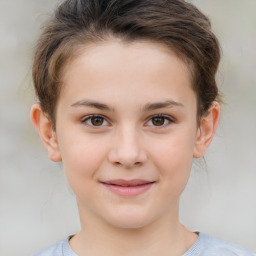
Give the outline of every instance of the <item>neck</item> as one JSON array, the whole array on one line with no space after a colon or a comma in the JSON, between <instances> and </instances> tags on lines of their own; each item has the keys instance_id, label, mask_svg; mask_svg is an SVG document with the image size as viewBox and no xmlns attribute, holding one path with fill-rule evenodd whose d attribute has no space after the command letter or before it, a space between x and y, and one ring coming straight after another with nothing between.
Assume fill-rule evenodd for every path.
<instances>
[{"instance_id":1,"label":"neck","mask_svg":"<svg viewBox=\"0 0 256 256\"><path fill-rule=\"evenodd\" d=\"M121 255L128 256L145 255L149 256L157 255L166 256L164 255L173 256L181 255L189 249L195 241L197 237L197 235L186 229L178 220L178 210L162 217L153 222L148 225L138 228L124 228L116 227L97 217L89 212L85 212L79 209L81 222L81 231L74 236L70 241L70 244L73 250L79 255L88 255L99 256L97 255L114 256Z\"/></svg>"}]
</instances>

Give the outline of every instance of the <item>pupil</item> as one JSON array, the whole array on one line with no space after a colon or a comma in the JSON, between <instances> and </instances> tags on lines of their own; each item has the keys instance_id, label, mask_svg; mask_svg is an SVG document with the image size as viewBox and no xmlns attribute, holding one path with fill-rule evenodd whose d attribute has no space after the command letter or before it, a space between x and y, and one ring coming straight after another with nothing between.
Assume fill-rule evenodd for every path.
<instances>
[{"instance_id":1,"label":"pupil","mask_svg":"<svg viewBox=\"0 0 256 256\"><path fill-rule=\"evenodd\" d=\"M103 124L103 118L99 117L93 117L91 121L94 126L99 126Z\"/></svg>"},{"instance_id":2,"label":"pupil","mask_svg":"<svg viewBox=\"0 0 256 256\"><path fill-rule=\"evenodd\" d=\"M154 125L159 126L163 125L164 123L164 118L162 117L154 117L152 121Z\"/></svg>"}]
</instances>

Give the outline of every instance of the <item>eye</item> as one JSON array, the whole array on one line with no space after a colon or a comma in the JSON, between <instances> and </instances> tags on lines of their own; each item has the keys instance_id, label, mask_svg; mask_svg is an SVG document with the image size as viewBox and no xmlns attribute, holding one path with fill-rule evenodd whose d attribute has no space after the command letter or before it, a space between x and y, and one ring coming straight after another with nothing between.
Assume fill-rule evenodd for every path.
<instances>
[{"instance_id":1,"label":"eye","mask_svg":"<svg viewBox=\"0 0 256 256\"><path fill-rule=\"evenodd\" d=\"M147 123L148 126L151 126L164 127L174 121L170 118L170 117L162 115L155 115L157 116L153 116Z\"/></svg>"},{"instance_id":2,"label":"eye","mask_svg":"<svg viewBox=\"0 0 256 256\"><path fill-rule=\"evenodd\" d=\"M82 121L82 123L84 123L88 126L98 127L103 126L107 126L108 124L108 123L103 116L97 115L92 115L85 117Z\"/></svg>"}]
</instances>

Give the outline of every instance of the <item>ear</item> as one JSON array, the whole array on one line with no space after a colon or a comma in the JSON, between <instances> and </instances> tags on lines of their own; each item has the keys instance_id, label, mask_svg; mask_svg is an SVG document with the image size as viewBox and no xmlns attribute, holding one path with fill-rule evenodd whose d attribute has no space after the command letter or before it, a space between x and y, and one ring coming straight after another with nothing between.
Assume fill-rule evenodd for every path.
<instances>
[{"instance_id":1,"label":"ear","mask_svg":"<svg viewBox=\"0 0 256 256\"><path fill-rule=\"evenodd\" d=\"M48 152L48 155L51 160L56 162L61 161L61 157L57 140L56 133L54 130L50 121L43 112L40 104L34 104L31 109L30 118L42 141Z\"/></svg>"},{"instance_id":2,"label":"ear","mask_svg":"<svg viewBox=\"0 0 256 256\"><path fill-rule=\"evenodd\" d=\"M202 116L200 122L200 126L198 127L196 140L194 150L193 157L198 158L199 158L204 155L205 152L212 140L218 124L220 115L220 107L219 103L215 102L214 101L212 105L205 115Z\"/></svg>"}]
</instances>

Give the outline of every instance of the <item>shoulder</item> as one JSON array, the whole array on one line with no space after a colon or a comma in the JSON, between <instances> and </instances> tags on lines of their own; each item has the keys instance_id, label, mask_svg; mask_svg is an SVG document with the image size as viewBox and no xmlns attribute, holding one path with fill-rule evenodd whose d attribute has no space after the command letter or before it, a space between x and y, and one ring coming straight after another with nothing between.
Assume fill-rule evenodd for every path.
<instances>
[{"instance_id":1,"label":"shoulder","mask_svg":"<svg viewBox=\"0 0 256 256\"><path fill-rule=\"evenodd\" d=\"M68 238L51 246L45 249L34 255L35 256L77 256L72 250L69 245L68 240Z\"/></svg>"},{"instance_id":2,"label":"shoulder","mask_svg":"<svg viewBox=\"0 0 256 256\"><path fill-rule=\"evenodd\" d=\"M199 236L197 240L193 246L183 255L186 256L217 256L215 255L222 256L254 256L254 254L250 252L246 249L238 245L213 237L203 233L199 233Z\"/></svg>"},{"instance_id":3,"label":"shoulder","mask_svg":"<svg viewBox=\"0 0 256 256\"><path fill-rule=\"evenodd\" d=\"M64 241L57 243L45 249L34 255L35 256L63 256L62 249L62 245Z\"/></svg>"}]
</instances>

